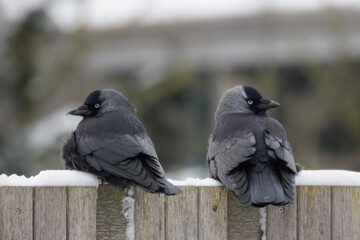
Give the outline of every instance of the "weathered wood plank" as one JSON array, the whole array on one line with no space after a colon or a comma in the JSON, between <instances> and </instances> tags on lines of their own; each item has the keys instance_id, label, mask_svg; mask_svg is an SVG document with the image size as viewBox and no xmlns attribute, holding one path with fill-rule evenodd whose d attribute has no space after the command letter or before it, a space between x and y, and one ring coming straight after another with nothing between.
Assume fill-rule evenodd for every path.
<instances>
[{"instance_id":1,"label":"weathered wood plank","mask_svg":"<svg viewBox=\"0 0 360 240\"><path fill-rule=\"evenodd\" d=\"M0 239L126 239L126 232L127 222L123 213L123 200L126 195L122 189L109 185L101 185L98 190L98 198L96 203L96 187L0 187ZM135 204L135 239L260 239L262 235L259 222L259 208L244 208L236 197L223 187L197 187L183 186L181 195L175 196L165 196L161 194L150 194L137 187L134 194ZM360 187L348 187L302 186L297 188L297 202L283 207L267 206L267 239L360 239Z\"/></svg>"},{"instance_id":2,"label":"weathered wood plank","mask_svg":"<svg viewBox=\"0 0 360 240\"><path fill-rule=\"evenodd\" d=\"M297 239L302 240L315 239L319 240L323 239L326 240L331 239L331 187L319 186L301 186L297 188L297 235Z\"/></svg>"},{"instance_id":3,"label":"weathered wood plank","mask_svg":"<svg viewBox=\"0 0 360 240\"><path fill-rule=\"evenodd\" d=\"M123 189L109 185L100 185L98 189L97 197L96 216L96 227L97 231L96 234L98 239L122 240L126 240L126 226L127 222L122 212L122 200L126 194Z\"/></svg>"},{"instance_id":4,"label":"weathered wood plank","mask_svg":"<svg viewBox=\"0 0 360 240\"><path fill-rule=\"evenodd\" d=\"M209 187L205 186L199 188L199 205L198 209L199 213L199 240L223 239L227 239L227 189L224 187Z\"/></svg>"},{"instance_id":5,"label":"weathered wood plank","mask_svg":"<svg viewBox=\"0 0 360 240\"><path fill-rule=\"evenodd\" d=\"M297 234L296 227L297 229L296 204L296 198L293 204L289 204L285 206L267 206L266 209L267 214L266 225L266 235L267 239L288 240L297 239Z\"/></svg>"},{"instance_id":6,"label":"weathered wood plank","mask_svg":"<svg viewBox=\"0 0 360 240\"><path fill-rule=\"evenodd\" d=\"M257 240L261 239L262 234L263 234L260 228L259 217L259 209L255 208L245 208L232 192L228 190L227 200L228 198L227 205L228 203L227 210L227 235L229 240Z\"/></svg>"},{"instance_id":7,"label":"weathered wood plank","mask_svg":"<svg viewBox=\"0 0 360 240\"><path fill-rule=\"evenodd\" d=\"M10 239L33 240L33 187L0 187L0 235L1 239Z\"/></svg>"},{"instance_id":8,"label":"weathered wood plank","mask_svg":"<svg viewBox=\"0 0 360 240\"><path fill-rule=\"evenodd\" d=\"M165 233L166 235L166 239L182 240L185 239L198 239L198 187L190 186L182 186L184 187L179 187L182 191L182 193L176 196L166 196L166 202L165 213L166 229Z\"/></svg>"},{"instance_id":9,"label":"weathered wood plank","mask_svg":"<svg viewBox=\"0 0 360 240\"><path fill-rule=\"evenodd\" d=\"M34 234L34 239L45 240L49 239L56 240L66 240L67 234L66 224L67 200L67 187L34 187L34 227L35 225Z\"/></svg>"},{"instance_id":10,"label":"weathered wood plank","mask_svg":"<svg viewBox=\"0 0 360 240\"><path fill-rule=\"evenodd\" d=\"M332 231L332 239L340 239L349 240L351 239L356 240L360 239L360 187L352 187L338 186L336 187L332 187L332 225L331 223Z\"/></svg>"},{"instance_id":11,"label":"weathered wood plank","mask_svg":"<svg viewBox=\"0 0 360 240\"><path fill-rule=\"evenodd\" d=\"M68 220L67 224L68 230L68 240L96 240L96 187L68 187L68 214L67 218Z\"/></svg>"},{"instance_id":12,"label":"weathered wood plank","mask_svg":"<svg viewBox=\"0 0 360 240\"><path fill-rule=\"evenodd\" d=\"M164 194L153 194L145 192L139 187L136 187L134 195L135 201L135 221L134 225L135 229L135 239L161 240L165 239L165 199Z\"/></svg>"}]
</instances>

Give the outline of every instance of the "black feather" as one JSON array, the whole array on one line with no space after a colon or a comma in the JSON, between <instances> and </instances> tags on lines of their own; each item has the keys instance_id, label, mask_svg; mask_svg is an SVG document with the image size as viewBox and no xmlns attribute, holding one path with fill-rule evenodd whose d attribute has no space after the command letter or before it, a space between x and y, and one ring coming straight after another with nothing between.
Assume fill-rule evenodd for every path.
<instances>
[{"instance_id":1,"label":"black feather","mask_svg":"<svg viewBox=\"0 0 360 240\"><path fill-rule=\"evenodd\" d=\"M89 95L86 99L84 103L87 105L93 105L93 104L98 102L100 101L99 96L100 98L100 93L102 93L98 90L96 90L91 93Z\"/></svg>"},{"instance_id":2,"label":"black feather","mask_svg":"<svg viewBox=\"0 0 360 240\"><path fill-rule=\"evenodd\" d=\"M255 89L251 87L247 86L244 86L244 91L247 96L248 99L258 99L262 98L261 94Z\"/></svg>"},{"instance_id":3,"label":"black feather","mask_svg":"<svg viewBox=\"0 0 360 240\"><path fill-rule=\"evenodd\" d=\"M153 193L162 193L170 195L180 194L180 190L165 179L165 175L157 156L154 147L143 126L136 116L132 106L125 97L114 91L104 91L93 91L84 102L88 104L102 100L101 107L109 107L110 111L100 109L96 115L92 116L85 116L78 126L76 130L64 146L62 152L62 157L64 160L66 169L73 169L92 173L98 176L101 180L118 186L125 187L132 185L139 185L146 191ZM122 111L117 111L115 107L119 107ZM125 108L120 104L124 103Z\"/></svg>"}]
</instances>

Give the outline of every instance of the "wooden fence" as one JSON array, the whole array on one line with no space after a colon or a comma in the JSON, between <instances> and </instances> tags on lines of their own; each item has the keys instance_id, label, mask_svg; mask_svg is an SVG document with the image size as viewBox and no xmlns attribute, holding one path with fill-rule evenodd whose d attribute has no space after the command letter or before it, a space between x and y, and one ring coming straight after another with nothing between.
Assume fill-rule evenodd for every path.
<instances>
[{"instance_id":1,"label":"wooden fence","mask_svg":"<svg viewBox=\"0 0 360 240\"><path fill-rule=\"evenodd\" d=\"M118 239L127 239L126 231L129 239L154 239L158 240L167 239L202 239L206 240L217 239L261 239L264 230L267 239L327 239L360 239L360 187L301 186L297 188L297 199L295 204L282 207L268 207L261 213L264 224L260 225L260 210L255 208L244 208L232 194L223 187L216 186L181 186L183 193L177 196L167 196L144 193L139 187L134 189L134 215L129 214L126 220L123 211L125 192L118 188L108 185L100 185L98 189L94 187L0 187L0 235L2 239L10 240L43 239L47 240L68 239Z\"/></svg>"}]
</instances>

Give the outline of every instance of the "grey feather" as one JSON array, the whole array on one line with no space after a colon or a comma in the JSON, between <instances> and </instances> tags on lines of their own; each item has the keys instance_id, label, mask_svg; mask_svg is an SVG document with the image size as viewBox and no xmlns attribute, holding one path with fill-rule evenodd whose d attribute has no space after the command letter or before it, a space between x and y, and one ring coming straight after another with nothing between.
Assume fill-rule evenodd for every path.
<instances>
[{"instance_id":1,"label":"grey feather","mask_svg":"<svg viewBox=\"0 0 360 240\"><path fill-rule=\"evenodd\" d=\"M65 145L63 149L63 157L67 168L90 172L98 176L101 180L106 181L112 184L124 187L134 184L141 186L144 190L153 193L164 193L170 195L178 194L181 191L166 180L164 171L159 161L153 144L140 120L136 116L135 109L127 99L119 92L112 90L102 90L91 93L85 101L83 107L76 110L71 111L70 114L83 115L84 119L79 124L75 132ZM93 106L94 102L101 106L98 109Z\"/></svg>"},{"instance_id":2,"label":"grey feather","mask_svg":"<svg viewBox=\"0 0 360 240\"><path fill-rule=\"evenodd\" d=\"M272 152L269 154L273 159L277 159L282 160L287 167L295 173L297 173L297 172L294 159L291 148L289 144L286 145L289 147L284 147L286 146L279 143L279 137L273 137L271 133L269 131L265 131L264 134L265 142L268 148L269 148L268 152L271 151L275 152L275 157ZM277 131L273 129L272 128L272 132L277 133ZM287 143L288 142L284 139L280 140Z\"/></svg>"},{"instance_id":3,"label":"grey feather","mask_svg":"<svg viewBox=\"0 0 360 240\"><path fill-rule=\"evenodd\" d=\"M295 193L295 175L299 168L295 164L292 150L289 143L284 129L280 123L274 119L267 117L266 110L280 105L270 100L263 100L262 96L254 89L248 87L238 86L227 91L221 99L215 115L215 126L210 138L207 160L213 178L217 179L230 189L245 206L263 207L269 204L278 205L285 205L294 201ZM253 101L248 103L248 98Z\"/></svg>"}]
</instances>

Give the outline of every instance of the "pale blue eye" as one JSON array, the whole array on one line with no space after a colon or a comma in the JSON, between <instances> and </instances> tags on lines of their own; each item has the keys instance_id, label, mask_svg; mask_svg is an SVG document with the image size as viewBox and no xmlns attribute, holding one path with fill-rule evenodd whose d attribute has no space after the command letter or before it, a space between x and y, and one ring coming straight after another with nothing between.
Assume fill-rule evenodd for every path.
<instances>
[{"instance_id":1,"label":"pale blue eye","mask_svg":"<svg viewBox=\"0 0 360 240\"><path fill-rule=\"evenodd\" d=\"M95 108L99 108L100 106L99 102L98 104L97 102L94 106Z\"/></svg>"},{"instance_id":2,"label":"pale blue eye","mask_svg":"<svg viewBox=\"0 0 360 240\"><path fill-rule=\"evenodd\" d=\"M247 101L249 105L252 105L253 103L253 101L251 100L249 100Z\"/></svg>"}]
</instances>

